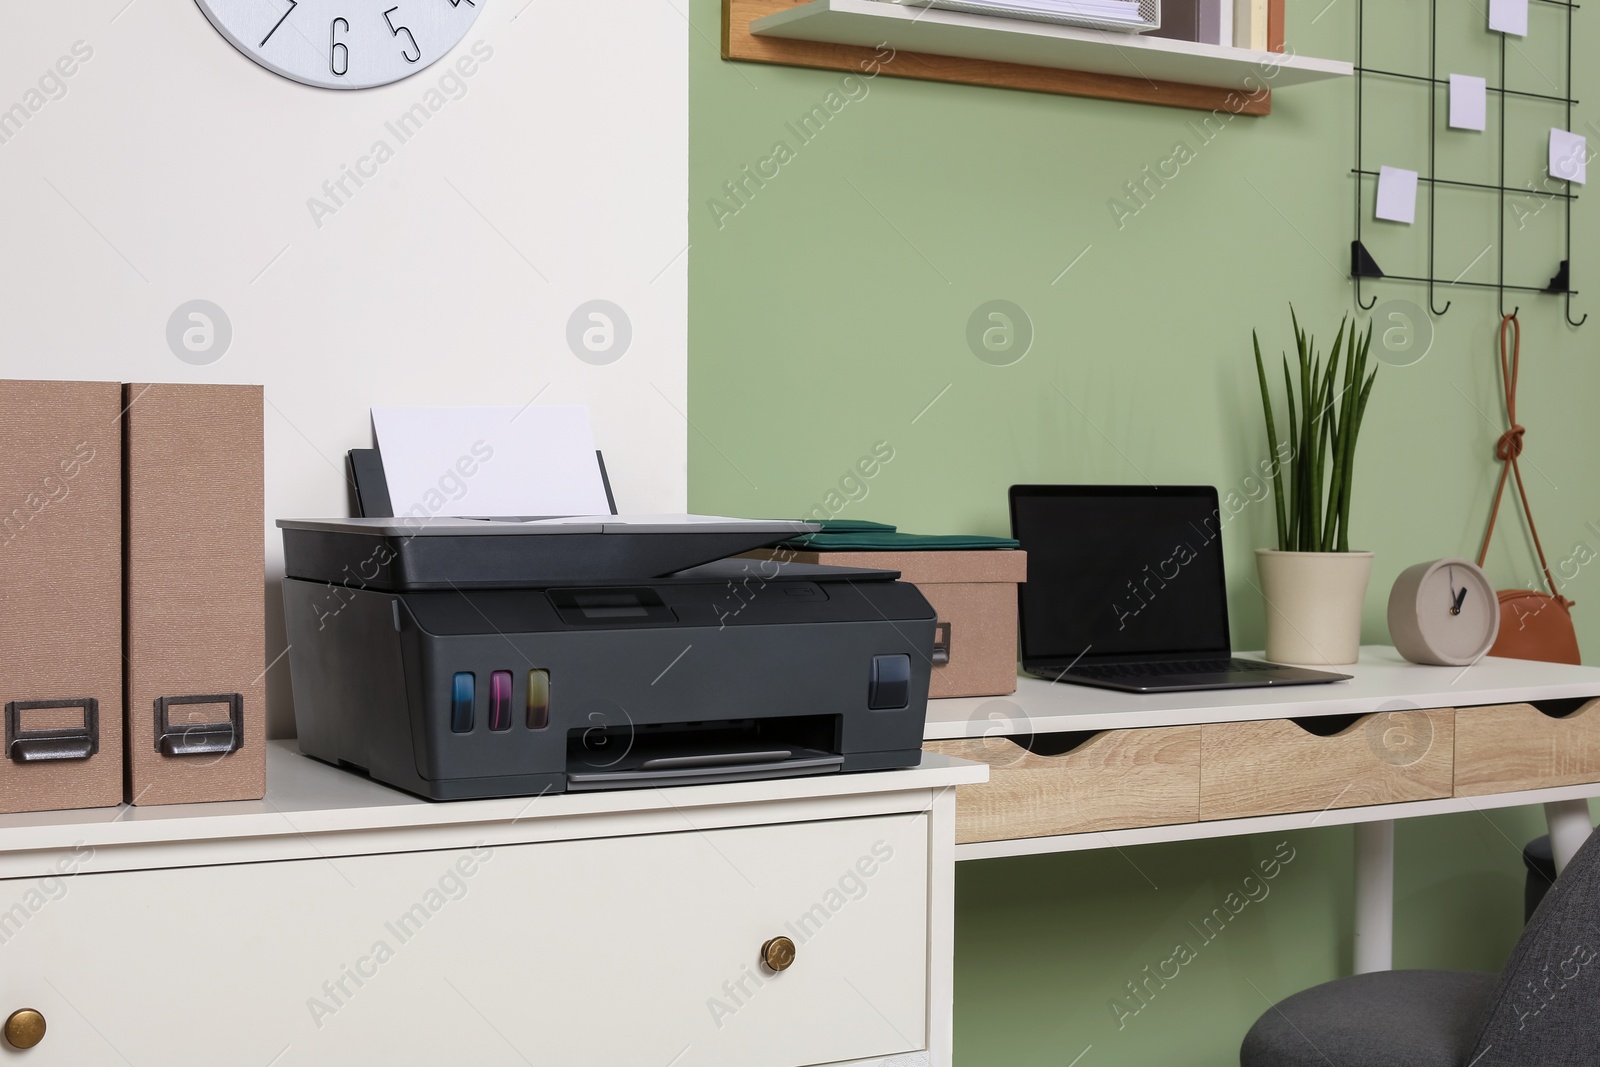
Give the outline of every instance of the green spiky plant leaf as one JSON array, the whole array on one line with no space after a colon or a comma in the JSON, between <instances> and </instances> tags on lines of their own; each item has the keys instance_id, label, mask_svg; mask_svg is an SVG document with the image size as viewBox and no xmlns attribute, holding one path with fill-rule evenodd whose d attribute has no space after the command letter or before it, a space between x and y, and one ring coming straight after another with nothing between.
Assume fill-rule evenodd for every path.
<instances>
[{"instance_id":1,"label":"green spiky plant leaf","mask_svg":"<svg viewBox=\"0 0 1600 1067\"><path fill-rule=\"evenodd\" d=\"M1356 444L1377 371L1369 363L1373 324L1361 335L1353 318L1344 317L1324 363L1313 336L1303 329L1290 306L1297 353L1293 365L1287 353L1283 356L1283 391L1289 425L1287 438L1279 438L1274 402L1257 334L1251 332L1271 463L1278 549L1286 551L1349 551L1349 526Z\"/></svg>"}]
</instances>

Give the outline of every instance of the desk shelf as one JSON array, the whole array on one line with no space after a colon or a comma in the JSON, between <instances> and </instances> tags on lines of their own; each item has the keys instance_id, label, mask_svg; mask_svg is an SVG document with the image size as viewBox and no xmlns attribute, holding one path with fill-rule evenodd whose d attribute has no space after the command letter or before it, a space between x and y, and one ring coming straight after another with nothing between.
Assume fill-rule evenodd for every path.
<instances>
[{"instance_id":1,"label":"desk shelf","mask_svg":"<svg viewBox=\"0 0 1600 1067\"><path fill-rule=\"evenodd\" d=\"M889 75L1145 102L1234 113L1263 114L1270 112L1270 90L1351 75L1354 67L1347 62L941 10L909 7L873 0L724 0L724 58L818 67L855 72L877 70ZM893 50L891 60L878 53L883 46Z\"/></svg>"}]
</instances>

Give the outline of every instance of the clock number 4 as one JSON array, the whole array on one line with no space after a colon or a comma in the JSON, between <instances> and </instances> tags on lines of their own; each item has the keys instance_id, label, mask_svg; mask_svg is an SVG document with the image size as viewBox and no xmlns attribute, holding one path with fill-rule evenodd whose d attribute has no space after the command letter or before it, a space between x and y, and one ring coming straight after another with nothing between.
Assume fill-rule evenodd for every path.
<instances>
[{"instance_id":1,"label":"clock number 4","mask_svg":"<svg viewBox=\"0 0 1600 1067\"><path fill-rule=\"evenodd\" d=\"M398 6L387 9L384 13L386 23L391 30L391 34L397 38L403 33L409 43L409 51L403 48L401 52L402 57L409 63L417 63L420 59L420 50L411 31L405 26L395 26L391 17L394 12L398 10Z\"/></svg>"},{"instance_id":2,"label":"clock number 4","mask_svg":"<svg viewBox=\"0 0 1600 1067\"><path fill-rule=\"evenodd\" d=\"M347 35L350 28L349 21L342 17L335 17L330 24L330 71L336 76L345 76L349 71L349 50L347 44L339 40L341 30Z\"/></svg>"}]
</instances>

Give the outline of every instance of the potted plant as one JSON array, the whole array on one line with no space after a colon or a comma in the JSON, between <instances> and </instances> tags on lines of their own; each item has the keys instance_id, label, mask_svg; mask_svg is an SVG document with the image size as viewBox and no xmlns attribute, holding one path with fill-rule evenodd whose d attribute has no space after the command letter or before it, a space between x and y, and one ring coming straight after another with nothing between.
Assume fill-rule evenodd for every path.
<instances>
[{"instance_id":1,"label":"potted plant","mask_svg":"<svg viewBox=\"0 0 1600 1067\"><path fill-rule=\"evenodd\" d=\"M1278 458L1273 475L1278 547L1257 550L1257 566L1266 607L1266 659L1288 663L1329 665L1355 663L1359 653L1362 608L1372 566L1373 553L1348 549L1355 453L1361 425L1377 370L1368 368L1372 326L1361 337L1353 316L1343 319L1325 364L1313 338L1301 328L1291 306L1298 355L1294 367L1284 354L1283 373L1289 426L1287 441L1279 438L1272 397L1258 339L1252 332L1270 455Z\"/></svg>"}]
</instances>

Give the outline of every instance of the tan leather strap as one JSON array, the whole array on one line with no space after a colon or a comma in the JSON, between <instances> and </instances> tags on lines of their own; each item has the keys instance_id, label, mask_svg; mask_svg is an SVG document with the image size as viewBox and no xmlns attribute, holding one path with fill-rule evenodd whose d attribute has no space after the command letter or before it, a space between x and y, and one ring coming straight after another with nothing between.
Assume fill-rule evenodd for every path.
<instances>
[{"instance_id":1,"label":"tan leather strap","mask_svg":"<svg viewBox=\"0 0 1600 1067\"><path fill-rule=\"evenodd\" d=\"M1516 419L1516 396L1520 365L1520 324L1514 314L1507 314L1502 319L1500 331L1500 363L1504 385L1507 415L1511 427L1498 438L1496 445L1496 458L1502 462L1502 469L1495 493L1490 515L1477 562L1480 568L1484 565L1509 474L1514 475L1524 515L1551 595L1568 607L1576 603L1561 595L1550 571L1532 515L1517 459L1523 451L1526 430Z\"/></svg>"}]
</instances>

